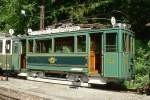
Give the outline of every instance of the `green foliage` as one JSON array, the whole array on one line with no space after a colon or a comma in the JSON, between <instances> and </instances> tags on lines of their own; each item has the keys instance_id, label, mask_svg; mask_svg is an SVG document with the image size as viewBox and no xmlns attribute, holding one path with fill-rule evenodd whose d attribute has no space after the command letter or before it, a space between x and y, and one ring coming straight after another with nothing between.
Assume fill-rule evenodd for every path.
<instances>
[{"instance_id":1,"label":"green foliage","mask_svg":"<svg viewBox=\"0 0 150 100\"><path fill-rule=\"evenodd\" d=\"M28 1L29 3L29 0L18 0L20 1L16 0L5 0L1 6L0 4L0 20L1 18L0 22L3 22L4 24L0 26L1 31L8 32L9 29L11 28L15 29L15 32L19 33L17 34L22 34L26 33L24 31L27 25L28 27L30 23L28 20L30 20L29 18L27 21L23 21L25 20L22 15L21 17L21 15L20 12L21 14L21 9L24 9L31 12L33 9L32 10L34 3L27 4Z\"/></svg>"},{"instance_id":2,"label":"green foliage","mask_svg":"<svg viewBox=\"0 0 150 100\"><path fill-rule=\"evenodd\" d=\"M146 34L150 32L150 28L146 27L145 28L145 24L149 23L150 21L150 12L149 14L150 10L150 0L113 0L113 8L117 10L119 10L123 12L125 12L121 14L125 16L124 17L123 19L129 20L128 21L132 26L132 30L136 33L136 37L139 39L142 39L143 41L146 40L148 41L150 37L150 34Z\"/></svg>"},{"instance_id":3,"label":"green foliage","mask_svg":"<svg viewBox=\"0 0 150 100\"><path fill-rule=\"evenodd\" d=\"M149 41L147 46L144 46L140 40L139 40L137 41L136 42L136 49L135 60L136 74L134 83L131 83L126 81L126 83L125 83L128 88L140 88L145 86L150 83L149 77L150 71L150 41Z\"/></svg>"},{"instance_id":4,"label":"green foliage","mask_svg":"<svg viewBox=\"0 0 150 100\"><path fill-rule=\"evenodd\" d=\"M111 17L111 16L115 16L118 20L127 21L132 25L132 28L136 34L136 37L147 40L150 38L150 34L145 34L150 32L149 28L145 27L145 23L146 24L150 22L150 17L149 19L150 13L150 0L45 0L45 26L48 26L55 23L67 21L67 22L80 23L89 23L93 22L98 23L104 23L108 22L107 19ZM15 29L15 33L18 34L23 34L26 32L27 28L31 28L34 30L39 30L39 26L40 18L39 20L40 14L40 9L41 1L33 0L0 0L0 31L3 31L8 32L8 29L12 28ZM92 17L101 18L106 18L106 20L90 19L91 20L87 19ZM26 10L26 16L21 15L20 12L22 9ZM119 13L112 13L113 10L118 10L121 12ZM144 29L144 34L143 32Z\"/></svg>"},{"instance_id":5,"label":"green foliage","mask_svg":"<svg viewBox=\"0 0 150 100\"><path fill-rule=\"evenodd\" d=\"M7 31L11 28L15 29L15 33L18 34L22 34L26 33L27 29L27 28L31 28L34 30L39 30L40 14L40 6L42 3L41 1L33 0L2 0L0 3L0 30L2 31L9 32ZM80 23L81 23L85 20L84 19L85 16L94 15L102 11L103 11L103 6L108 5L112 0L70 0L45 0L45 26L48 26L52 24L57 23L63 20L69 20L69 22ZM26 16L21 15L21 11L22 9L26 11Z\"/></svg>"}]
</instances>

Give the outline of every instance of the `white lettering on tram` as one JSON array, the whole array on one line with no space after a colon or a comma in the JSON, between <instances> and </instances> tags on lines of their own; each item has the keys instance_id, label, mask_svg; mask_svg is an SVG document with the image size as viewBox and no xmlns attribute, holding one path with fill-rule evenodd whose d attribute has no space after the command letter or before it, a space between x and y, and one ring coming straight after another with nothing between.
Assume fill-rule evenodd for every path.
<instances>
[{"instance_id":1,"label":"white lettering on tram","mask_svg":"<svg viewBox=\"0 0 150 100\"><path fill-rule=\"evenodd\" d=\"M82 29L78 26L71 26L69 27L64 27L66 28L59 27L55 29L53 29L49 28L45 30L37 31L28 32L29 35L34 35L47 34L56 33L63 32L67 32L76 31Z\"/></svg>"}]
</instances>

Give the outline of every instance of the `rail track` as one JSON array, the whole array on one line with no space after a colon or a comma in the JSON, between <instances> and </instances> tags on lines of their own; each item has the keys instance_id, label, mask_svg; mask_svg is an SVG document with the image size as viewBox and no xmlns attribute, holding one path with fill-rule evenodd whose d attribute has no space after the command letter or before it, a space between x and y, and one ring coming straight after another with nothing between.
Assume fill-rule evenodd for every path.
<instances>
[{"instance_id":1,"label":"rail track","mask_svg":"<svg viewBox=\"0 0 150 100\"><path fill-rule=\"evenodd\" d=\"M137 93L137 90L135 89L127 89L123 86L119 84L112 83L108 84L100 84L102 85L98 84L90 84L86 83L74 82L67 81L66 79L58 78L45 78L47 79L36 78L28 77L30 78L20 77L12 77L15 78L24 80L35 81L48 83L55 84L68 85L68 86L77 88L80 87L88 88L97 89L112 91L127 92Z\"/></svg>"},{"instance_id":2,"label":"rail track","mask_svg":"<svg viewBox=\"0 0 150 100\"><path fill-rule=\"evenodd\" d=\"M25 80L35 81L42 82L50 83L55 84L68 85L68 86L77 88L78 87L83 87L87 88L98 89L110 91L114 91L125 92L129 92L133 93L142 94L150 95L150 86L148 87L147 85L146 88L145 87L136 89L128 89L123 86L119 84L115 84L113 83L105 85L94 84L90 84L90 85L87 83L81 83L75 82L75 83L67 81L66 79L56 78L48 78L46 79L28 77L30 78L23 77L20 77L16 76L18 77L12 77L15 78Z\"/></svg>"},{"instance_id":3,"label":"rail track","mask_svg":"<svg viewBox=\"0 0 150 100\"><path fill-rule=\"evenodd\" d=\"M20 100L18 99L13 97L7 96L9 95L0 94L0 100Z\"/></svg>"},{"instance_id":4,"label":"rail track","mask_svg":"<svg viewBox=\"0 0 150 100\"><path fill-rule=\"evenodd\" d=\"M117 99L118 96L123 96L128 98L143 98L143 96L141 95L137 95L137 94L136 90L132 90L121 88L116 85L117 86L113 85L92 85L92 87L70 87L70 85L67 85L63 84L63 85L55 83L56 84L51 83L39 82L22 79L12 78L10 78L9 76L8 81L0 82L3 84L0 84L1 87L0 92L1 90L0 96L0 100L18 100L17 98L22 99L20 100L25 100L29 97L31 98L29 99L27 100L31 100L32 97L33 98L37 97L35 98L37 99L32 99L33 100L40 100L36 98L49 98L51 99L54 98L66 98L64 99L69 100L72 98L80 99L84 97L85 100L85 94L87 99L87 100L91 100L92 98L99 99L97 98L105 99L106 96L108 99L112 98L116 98L111 100L113 100ZM148 98L150 96L144 96L144 98ZM11 97L8 96L13 96ZM149 99L144 99L147 100ZM136 99L138 100L140 99ZM7 89L4 89L5 88ZM52 91L54 92L51 92Z\"/></svg>"}]
</instances>

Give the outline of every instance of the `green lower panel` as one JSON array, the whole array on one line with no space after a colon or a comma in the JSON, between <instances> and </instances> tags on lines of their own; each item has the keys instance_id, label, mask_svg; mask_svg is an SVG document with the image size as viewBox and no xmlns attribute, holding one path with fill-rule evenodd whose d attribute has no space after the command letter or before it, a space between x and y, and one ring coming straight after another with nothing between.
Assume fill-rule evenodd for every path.
<instances>
[{"instance_id":1,"label":"green lower panel","mask_svg":"<svg viewBox=\"0 0 150 100\"><path fill-rule=\"evenodd\" d=\"M65 64L70 65L78 65L85 66L87 63L87 58L84 56L54 56L56 57L52 56L28 56L27 59L27 63L31 65L31 64L52 64L67 65ZM55 62L51 63L51 59L54 59L54 61Z\"/></svg>"},{"instance_id":2,"label":"green lower panel","mask_svg":"<svg viewBox=\"0 0 150 100\"><path fill-rule=\"evenodd\" d=\"M16 54L13 54L12 57L13 57L12 62L12 66L14 70L19 70L20 68L20 55Z\"/></svg>"},{"instance_id":3,"label":"green lower panel","mask_svg":"<svg viewBox=\"0 0 150 100\"><path fill-rule=\"evenodd\" d=\"M79 72L86 73L87 75L88 71L88 68L86 67L82 68L84 67L79 68L81 67L71 67L65 66L67 67L63 66L64 67L60 66L36 66L26 65L28 66L27 69L34 70L39 70L52 71L58 71L71 72Z\"/></svg>"},{"instance_id":4,"label":"green lower panel","mask_svg":"<svg viewBox=\"0 0 150 100\"><path fill-rule=\"evenodd\" d=\"M4 69L5 70L12 69L12 55L0 55L0 68Z\"/></svg>"},{"instance_id":5,"label":"green lower panel","mask_svg":"<svg viewBox=\"0 0 150 100\"><path fill-rule=\"evenodd\" d=\"M123 58L122 56L123 60L122 62L122 66L121 70L122 68L122 73L123 77L127 78L129 74L128 72L129 70L129 58L128 54L123 54Z\"/></svg>"},{"instance_id":6,"label":"green lower panel","mask_svg":"<svg viewBox=\"0 0 150 100\"><path fill-rule=\"evenodd\" d=\"M104 77L114 77L118 78L119 76L119 72L118 59L119 61L118 57L118 53L105 53L104 56L104 69L103 67L104 73Z\"/></svg>"},{"instance_id":7,"label":"green lower panel","mask_svg":"<svg viewBox=\"0 0 150 100\"><path fill-rule=\"evenodd\" d=\"M130 79L133 74L134 76L134 72L133 59L133 55L128 53L124 53L120 54L120 56L121 60L120 58L121 63L120 61L119 72L119 74L120 78L124 78L125 79L129 78Z\"/></svg>"}]
</instances>

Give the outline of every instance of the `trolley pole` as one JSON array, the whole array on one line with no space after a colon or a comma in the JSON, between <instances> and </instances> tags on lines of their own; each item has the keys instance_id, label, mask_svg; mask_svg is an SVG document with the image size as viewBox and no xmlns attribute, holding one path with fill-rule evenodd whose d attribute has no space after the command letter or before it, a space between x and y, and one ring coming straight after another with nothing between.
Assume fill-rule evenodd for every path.
<instances>
[{"instance_id":1,"label":"trolley pole","mask_svg":"<svg viewBox=\"0 0 150 100\"><path fill-rule=\"evenodd\" d=\"M44 23L45 11L45 7L44 6L45 0L43 0L41 1L40 12L40 30L44 30Z\"/></svg>"}]
</instances>

